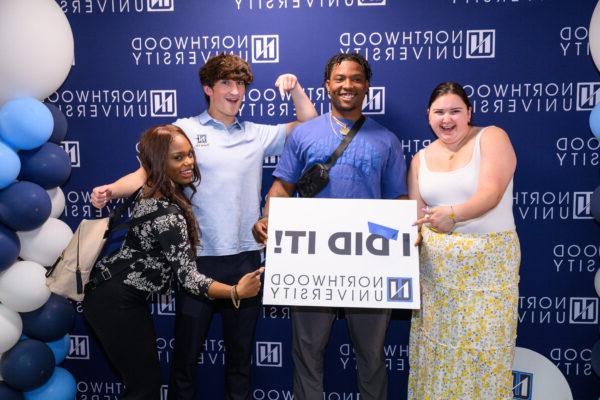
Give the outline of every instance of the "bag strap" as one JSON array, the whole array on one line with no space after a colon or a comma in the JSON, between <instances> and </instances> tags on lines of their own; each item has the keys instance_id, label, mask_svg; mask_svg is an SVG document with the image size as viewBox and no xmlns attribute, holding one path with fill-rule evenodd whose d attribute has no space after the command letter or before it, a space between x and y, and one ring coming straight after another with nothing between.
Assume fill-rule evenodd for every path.
<instances>
[{"instance_id":1,"label":"bag strap","mask_svg":"<svg viewBox=\"0 0 600 400\"><path fill-rule=\"evenodd\" d=\"M351 129L325 163L324 166L328 171L343 153L365 121L367 119L362 115L353 125Z\"/></svg>"},{"instance_id":2,"label":"bag strap","mask_svg":"<svg viewBox=\"0 0 600 400\"><path fill-rule=\"evenodd\" d=\"M122 214L123 212L127 210L130 205L134 202L141 193L143 187L140 187L134 192L124 201L122 205L112 211L109 215L109 220L107 230L104 236L106 238L111 230L113 230L115 222Z\"/></svg>"},{"instance_id":3,"label":"bag strap","mask_svg":"<svg viewBox=\"0 0 600 400\"><path fill-rule=\"evenodd\" d=\"M160 209L162 210L157 210L137 218L133 218L126 222L124 222L112 227L111 230L117 230L125 228L129 228L140 224L144 222L152 219L158 216L165 214L164 210ZM172 204L169 204L167 208L168 212L173 213L180 211L178 207Z\"/></svg>"}]
</instances>

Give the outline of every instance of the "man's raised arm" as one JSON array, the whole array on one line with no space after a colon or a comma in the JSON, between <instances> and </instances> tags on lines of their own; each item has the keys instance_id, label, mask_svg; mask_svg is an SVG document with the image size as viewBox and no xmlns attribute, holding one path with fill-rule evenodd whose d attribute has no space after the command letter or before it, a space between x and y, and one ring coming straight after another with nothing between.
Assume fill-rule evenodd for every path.
<instances>
[{"instance_id":1,"label":"man's raised arm","mask_svg":"<svg viewBox=\"0 0 600 400\"><path fill-rule=\"evenodd\" d=\"M130 195L145 183L147 176L146 172L141 166L139 169L129 174L124 176L112 183L96 187L92 190L91 201L93 206L97 208L103 208L111 199L115 198L126 197Z\"/></svg>"},{"instance_id":2,"label":"man's raised arm","mask_svg":"<svg viewBox=\"0 0 600 400\"><path fill-rule=\"evenodd\" d=\"M297 120L286 124L286 134L289 134L297 124L307 121L318 116L317 112L313 104L305 93L296 76L292 74L284 74L279 76L276 81L275 85L279 90L281 97L284 98L286 93L290 93L292 101L294 104Z\"/></svg>"}]
</instances>

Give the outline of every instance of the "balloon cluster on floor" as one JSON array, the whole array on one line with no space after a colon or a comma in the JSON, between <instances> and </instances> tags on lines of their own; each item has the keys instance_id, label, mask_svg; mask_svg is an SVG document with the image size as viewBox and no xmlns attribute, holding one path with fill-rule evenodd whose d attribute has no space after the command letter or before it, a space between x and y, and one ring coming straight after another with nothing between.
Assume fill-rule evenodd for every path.
<instances>
[{"instance_id":1,"label":"balloon cluster on floor","mask_svg":"<svg viewBox=\"0 0 600 400\"><path fill-rule=\"evenodd\" d=\"M50 293L46 285L45 268L53 263L71 238L72 232L68 225L58 219L66 205L64 195L59 186L68 179L71 169L70 159L60 144L66 135L67 125L66 119L59 109L41 101L59 88L66 78L73 62L73 36L68 20L54 0L0 0L0 52L3 60L0 64L0 400L73 400L76 395L76 381L69 372L58 366L66 357L70 349L69 331L73 325L75 313L71 303L66 299Z\"/></svg>"},{"instance_id":2,"label":"balloon cluster on floor","mask_svg":"<svg viewBox=\"0 0 600 400\"><path fill-rule=\"evenodd\" d=\"M591 55L596 68L600 70L600 2L598 2L594 10L591 20L589 30L589 43ZM597 102L590 115L589 120L590 129L596 138L600 139L600 102ZM600 186L593 191L590 202L590 212L597 222L600 222ZM591 365L596 375L600 376L600 339L592 347ZM600 297L600 268L595 273L594 283L596 292Z\"/></svg>"}]
</instances>

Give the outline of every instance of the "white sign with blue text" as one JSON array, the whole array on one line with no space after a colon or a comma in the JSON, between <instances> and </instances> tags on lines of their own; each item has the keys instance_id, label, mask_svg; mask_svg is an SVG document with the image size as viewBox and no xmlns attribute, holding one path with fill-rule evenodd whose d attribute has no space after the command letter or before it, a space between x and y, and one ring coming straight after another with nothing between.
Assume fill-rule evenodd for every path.
<instances>
[{"instance_id":1,"label":"white sign with blue text","mask_svg":"<svg viewBox=\"0 0 600 400\"><path fill-rule=\"evenodd\" d=\"M418 248L414 246L418 228L412 225L417 218L416 202L411 200L321 199L293 198L270 198L270 206L263 304L285 305L420 309Z\"/></svg>"}]
</instances>

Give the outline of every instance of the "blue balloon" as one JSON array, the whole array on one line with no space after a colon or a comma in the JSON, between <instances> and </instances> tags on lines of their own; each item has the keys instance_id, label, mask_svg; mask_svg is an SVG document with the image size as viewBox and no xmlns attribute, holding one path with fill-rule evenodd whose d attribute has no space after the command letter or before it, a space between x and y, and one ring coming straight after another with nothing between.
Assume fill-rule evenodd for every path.
<instances>
[{"instance_id":1,"label":"blue balloon","mask_svg":"<svg viewBox=\"0 0 600 400\"><path fill-rule=\"evenodd\" d=\"M77 392L75 379L68 371L60 367L56 367L53 374L47 382L40 387L31 391L24 392L24 398L27 400L74 400Z\"/></svg>"},{"instance_id":2,"label":"blue balloon","mask_svg":"<svg viewBox=\"0 0 600 400\"><path fill-rule=\"evenodd\" d=\"M51 136L53 128L53 119L52 114L48 108L41 102L33 98L25 97L11 100L4 104L0 110L0 136L7 144L16 149L24 149L29 150L40 146L46 142Z\"/></svg>"},{"instance_id":3,"label":"blue balloon","mask_svg":"<svg viewBox=\"0 0 600 400\"><path fill-rule=\"evenodd\" d=\"M600 103L599 103L594 106L594 107L591 112L589 118L589 122L590 128L595 137L600 139Z\"/></svg>"},{"instance_id":4,"label":"blue balloon","mask_svg":"<svg viewBox=\"0 0 600 400\"><path fill-rule=\"evenodd\" d=\"M28 231L39 227L47 220L50 215L52 207L51 201L47 192L37 184L25 181L21 181L12 184L6 188L0 191L0 222L12 229L16 231Z\"/></svg>"},{"instance_id":5,"label":"blue balloon","mask_svg":"<svg viewBox=\"0 0 600 400\"><path fill-rule=\"evenodd\" d=\"M12 388L3 382L0 382L0 399L5 400L24 400L23 394L20 392Z\"/></svg>"},{"instance_id":6,"label":"blue balloon","mask_svg":"<svg viewBox=\"0 0 600 400\"><path fill-rule=\"evenodd\" d=\"M20 241L18 237L14 231L0 224L0 272L5 269L11 266L15 263L20 252Z\"/></svg>"},{"instance_id":7,"label":"blue balloon","mask_svg":"<svg viewBox=\"0 0 600 400\"><path fill-rule=\"evenodd\" d=\"M21 170L18 179L33 182L39 185L45 189L49 189L62 185L68 178L71 171L71 165L69 157L62 147L52 143L45 143L39 148L19 152L19 157L21 161Z\"/></svg>"},{"instance_id":8,"label":"blue balloon","mask_svg":"<svg viewBox=\"0 0 600 400\"><path fill-rule=\"evenodd\" d=\"M31 390L41 386L51 377L55 367L55 362L53 353L45 343L31 339L19 342L9 350L3 354L0 360L0 371L5 382L12 387L21 390Z\"/></svg>"},{"instance_id":9,"label":"blue balloon","mask_svg":"<svg viewBox=\"0 0 600 400\"><path fill-rule=\"evenodd\" d=\"M5 187L9 185L14 182L18 175L20 171L21 167L21 162L18 155L14 150L4 143L0 141L0 189Z\"/></svg>"},{"instance_id":10,"label":"blue balloon","mask_svg":"<svg viewBox=\"0 0 600 400\"><path fill-rule=\"evenodd\" d=\"M49 342L46 343L53 353L55 357L55 364L57 365L61 363L65 359L68 354L70 350L70 337L67 333L64 337L55 341Z\"/></svg>"},{"instance_id":11,"label":"blue balloon","mask_svg":"<svg viewBox=\"0 0 600 400\"><path fill-rule=\"evenodd\" d=\"M47 342L54 341L64 337L69 332L73 325L75 316L75 311L71 303L65 298L55 294L51 294L47 302L39 308L33 311L25 313L20 313L23 324L23 333L32 338Z\"/></svg>"},{"instance_id":12,"label":"blue balloon","mask_svg":"<svg viewBox=\"0 0 600 400\"><path fill-rule=\"evenodd\" d=\"M51 113L54 121L52 134L49 139L49 141L56 144L60 144L61 141L63 141L66 135L68 127L67 119L60 109L53 105L48 103L44 103Z\"/></svg>"}]
</instances>

